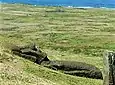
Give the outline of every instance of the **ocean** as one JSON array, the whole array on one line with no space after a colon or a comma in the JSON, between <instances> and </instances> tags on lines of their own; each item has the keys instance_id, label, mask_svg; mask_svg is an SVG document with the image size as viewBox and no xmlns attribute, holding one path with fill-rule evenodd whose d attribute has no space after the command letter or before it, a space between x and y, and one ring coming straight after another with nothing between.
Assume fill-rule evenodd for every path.
<instances>
[{"instance_id":1,"label":"ocean","mask_svg":"<svg viewBox=\"0 0 115 85\"><path fill-rule=\"evenodd\" d=\"M0 2L7 3L15 3L28 4L35 5L36 7L36 5L51 6L59 6L74 7L85 7L90 8L88 7L101 8L115 8L115 0L0 0Z\"/></svg>"}]
</instances>

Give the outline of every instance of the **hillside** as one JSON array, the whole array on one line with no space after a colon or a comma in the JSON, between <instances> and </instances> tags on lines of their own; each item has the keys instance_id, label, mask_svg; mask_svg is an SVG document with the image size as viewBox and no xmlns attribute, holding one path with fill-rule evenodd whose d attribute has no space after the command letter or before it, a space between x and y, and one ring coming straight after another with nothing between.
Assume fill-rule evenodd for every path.
<instances>
[{"instance_id":1,"label":"hillside","mask_svg":"<svg viewBox=\"0 0 115 85\"><path fill-rule=\"evenodd\" d=\"M0 31L0 75L0 84L5 85L10 85L8 84L14 85L15 83L18 85L37 85L35 84L42 85L96 85L102 85L102 80L91 79L72 76L63 74L60 72L55 71L45 68L34 63L30 61L24 59L12 54L9 48L9 46L13 44L16 45L23 45L29 43L35 42L36 44L40 46L41 49L47 53L49 58L52 60L59 60L78 61L85 62L96 66L102 70L103 66L103 54L104 50L114 50L115 48L115 34L114 36L115 30L115 10L99 9L77 9L69 8L57 7L59 8L53 7L47 7L37 6L35 7L30 5L16 4L2 4L2 8L0 13L1 19L0 26L1 24Z\"/></svg>"}]
</instances>

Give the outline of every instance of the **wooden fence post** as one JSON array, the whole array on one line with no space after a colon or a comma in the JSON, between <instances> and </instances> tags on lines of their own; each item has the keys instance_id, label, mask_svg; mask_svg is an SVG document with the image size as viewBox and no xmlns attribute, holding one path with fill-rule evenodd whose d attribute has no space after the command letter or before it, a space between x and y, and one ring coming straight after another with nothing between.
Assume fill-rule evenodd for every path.
<instances>
[{"instance_id":1,"label":"wooden fence post","mask_svg":"<svg viewBox=\"0 0 115 85\"><path fill-rule=\"evenodd\" d=\"M115 52L110 51L106 51L104 54L104 80L103 85L115 85Z\"/></svg>"}]
</instances>

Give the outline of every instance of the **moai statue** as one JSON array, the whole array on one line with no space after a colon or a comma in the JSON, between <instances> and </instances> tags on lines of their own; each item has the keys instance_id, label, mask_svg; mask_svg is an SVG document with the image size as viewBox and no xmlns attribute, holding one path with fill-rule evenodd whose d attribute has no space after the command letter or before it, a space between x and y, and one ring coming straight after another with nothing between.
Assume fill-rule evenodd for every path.
<instances>
[{"instance_id":1,"label":"moai statue","mask_svg":"<svg viewBox=\"0 0 115 85\"><path fill-rule=\"evenodd\" d=\"M115 85L115 52L111 51L106 51L104 54L104 80L103 85Z\"/></svg>"},{"instance_id":2,"label":"moai statue","mask_svg":"<svg viewBox=\"0 0 115 85\"><path fill-rule=\"evenodd\" d=\"M46 53L41 51L39 47L34 44L29 44L31 45L19 46L15 46L11 49L13 53L24 58L32 61L38 64L39 64L43 61L49 61L48 57L47 59L47 54Z\"/></svg>"}]
</instances>

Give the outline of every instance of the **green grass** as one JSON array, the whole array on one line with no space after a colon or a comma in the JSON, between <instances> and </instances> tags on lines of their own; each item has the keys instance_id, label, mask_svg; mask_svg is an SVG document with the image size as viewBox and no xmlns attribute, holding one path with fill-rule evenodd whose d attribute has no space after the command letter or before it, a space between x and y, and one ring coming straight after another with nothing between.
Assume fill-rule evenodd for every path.
<instances>
[{"instance_id":1,"label":"green grass","mask_svg":"<svg viewBox=\"0 0 115 85\"><path fill-rule=\"evenodd\" d=\"M44 67L38 65L32 62L17 56L13 55L10 51L5 49L6 48L1 48L0 51L0 56L1 54L0 61L0 84L5 85L16 85L14 84L19 85L23 85L21 84L26 85L77 85L75 84L80 85L85 85L83 84L90 85L98 85L96 84L101 85L102 83L102 81L100 80L91 79L78 77L68 75L55 71L48 69Z\"/></svg>"},{"instance_id":2,"label":"green grass","mask_svg":"<svg viewBox=\"0 0 115 85\"><path fill-rule=\"evenodd\" d=\"M13 79L15 80L10 81L10 79L12 79L13 74L11 74L6 70L0 73L5 75L4 77L0 76L0 82L4 84L6 80L8 80L7 81L6 85L9 83L13 85L17 82L18 85L23 84L28 85L37 84L37 80L38 81L42 83L37 85L39 85L43 84L44 85L49 85L53 84L60 85L102 85L103 81L99 80L96 80L85 78L76 77L63 74L62 73L53 71L35 64L31 62L18 57L18 56L13 55L9 52L3 50L3 48L7 50L10 43L15 44L25 44L35 42L38 46L39 44L40 48L48 54L49 59L54 60L62 60L79 61L88 63L96 66L102 70L103 66L103 52L106 50L114 50L115 48L115 34L114 36L115 30L115 10L109 9L98 9L94 8L88 9L66 8L62 7L51 7L35 6L20 4L1 4L2 9L1 10L0 14L1 18L0 27L0 44L1 42L0 48L2 50L0 57L2 57L1 64L2 62L3 68L8 67L8 69L12 69L8 66L10 66L14 69L14 73L18 71L15 70L18 66L21 67L18 72L22 72L22 74L17 73L14 77L18 80ZM6 56L10 57L12 60L12 56L16 59L19 64L18 64L14 62L6 61L7 60ZM3 53L8 55L2 56ZM34 81L33 77L36 78ZM29 79L30 76L30 81Z\"/></svg>"}]
</instances>

